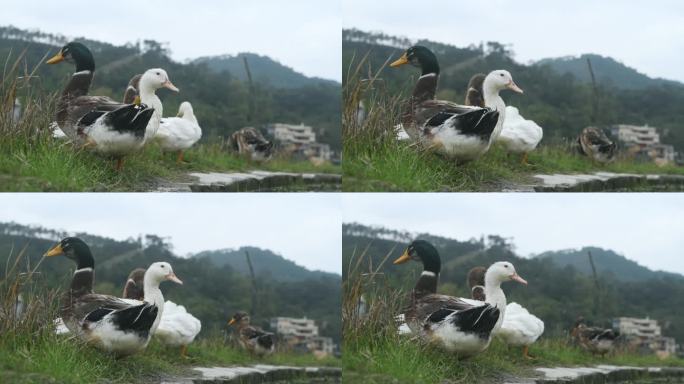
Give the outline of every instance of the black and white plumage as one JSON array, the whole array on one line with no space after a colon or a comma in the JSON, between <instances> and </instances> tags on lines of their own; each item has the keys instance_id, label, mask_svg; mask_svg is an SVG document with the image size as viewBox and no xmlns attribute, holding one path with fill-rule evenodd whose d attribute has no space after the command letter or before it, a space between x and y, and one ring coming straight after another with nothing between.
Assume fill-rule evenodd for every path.
<instances>
[{"instance_id":1,"label":"black and white plumage","mask_svg":"<svg viewBox=\"0 0 684 384\"><path fill-rule=\"evenodd\" d=\"M140 149L144 142L145 129L155 110L144 105L123 104L104 96L92 96L88 95L93 78L95 67L94 59L89 49L80 43L72 42L64 46L47 64L54 64L66 61L75 63L76 71L68 82L59 99L57 108L56 121L60 129L72 142L102 154L115 157L117 161L117 170L123 166L122 157Z\"/></svg>"},{"instance_id":2,"label":"black and white plumage","mask_svg":"<svg viewBox=\"0 0 684 384\"><path fill-rule=\"evenodd\" d=\"M443 100L434 100L439 76L439 65L435 56L428 48L420 46L413 46L406 50L399 59L390 64L391 68L409 64L421 67L421 74L415 86L411 96L404 105L402 115L402 125L404 129L411 138L420 142L426 147L453 158L465 161L475 159L487 151L489 147L490 138L496 127L499 117L499 112L489 108L485 108L466 106Z\"/></svg>"},{"instance_id":3,"label":"black and white plumage","mask_svg":"<svg viewBox=\"0 0 684 384\"><path fill-rule=\"evenodd\" d=\"M518 276L512 264L507 262L496 262L488 269L485 286L488 297L487 301L483 302L437 294L429 291L436 286L438 274L435 267L439 264L439 254L432 244L423 240L413 241L403 254L393 264L401 264L411 260L421 261L425 269L411 296L410 304L404 313L405 320L412 333L429 342L434 342L449 351L453 352L462 357L472 356L483 351L488 347L493 333L501 327L506 307L506 298L500 287L501 282L513 280L526 284L525 280Z\"/></svg>"},{"instance_id":4,"label":"black and white plumage","mask_svg":"<svg viewBox=\"0 0 684 384\"><path fill-rule=\"evenodd\" d=\"M238 342L242 347L252 353L262 356L273 353L275 349L275 335L272 333L266 332L257 327L250 325L250 317L245 311L240 311L235 314L228 323L229 326L236 325L238 332Z\"/></svg>"},{"instance_id":5,"label":"black and white plumage","mask_svg":"<svg viewBox=\"0 0 684 384\"><path fill-rule=\"evenodd\" d=\"M265 138L255 127L245 127L231 134L229 141L229 145L231 149L239 154L248 156L253 160L258 161L270 159L273 153L273 143Z\"/></svg>"},{"instance_id":6,"label":"black and white plumage","mask_svg":"<svg viewBox=\"0 0 684 384\"><path fill-rule=\"evenodd\" d=\"M94 261L89 248L80 238L64 238L44 255L49 257L61 255L76 261L78 268L74 274L70 288L63 299L60 312L63 323L68 330L82 340L102 350L120 357L133 354L145 348L159 323L164 304L163 297L159 288L161 281L168 280L183 284L175 275L170 264L163 262L154 263L148 268L144 278L145 286L145 301L120 299L113 296L92 293Z\"/></svg>"}]
</instances>

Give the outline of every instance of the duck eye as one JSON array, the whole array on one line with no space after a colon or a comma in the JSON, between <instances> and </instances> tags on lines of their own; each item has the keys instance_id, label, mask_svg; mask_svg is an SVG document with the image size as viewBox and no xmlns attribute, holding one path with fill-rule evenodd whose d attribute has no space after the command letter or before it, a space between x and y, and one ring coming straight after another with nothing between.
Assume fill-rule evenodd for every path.
<instances>
[{"instance_id":1,"label":"duck eye","mask_svg":"<svg viewBox=\"0 0 684 384\"><path fill-rule=\"evenodd\" d=\"M502 77L504 77L504 74L502 73L499 75Z\"/></svg>"},{"instance_id":2,"label":"duck eye","mask_svg":"<svg viewBox=\"0 0 684 384\"><path fill-rule=\"evenodd\" d=\"M510 267L508 265L504 265L505 269L506 268Z\"/></svg>"}]
</instances>

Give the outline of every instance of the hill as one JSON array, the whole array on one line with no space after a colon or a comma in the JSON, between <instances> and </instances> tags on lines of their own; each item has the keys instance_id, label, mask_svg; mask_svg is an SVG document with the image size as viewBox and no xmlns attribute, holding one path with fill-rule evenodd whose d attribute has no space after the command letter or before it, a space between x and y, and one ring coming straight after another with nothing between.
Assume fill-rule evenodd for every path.
<instances>
[{"instance_id":1,"label":"hill","mask_svg":"<svg viewBox=\"0 0 684 384\"><path fill-rule=\"evenodd\" d=\"M340 86L335 81L312 77L308 77L266 56L259 55L254 53L240 53L236 55L226 55L201 57L192 61L193 63L200 64L205 64L213 71L218 73L226 71L243 82L248 80L247 74L244 64L245 59L248 63L250 72L254 81L263 84L278 88L295 88L307 86L313 86L321 84L325 85Z\"/></svg>"},{"instance_id":2,"label":"hill","mask_svg":"<svg viewBox=\"0 0 684 384\"><path fill-rule=\"evenodd\" d=\"M591 278L570 265L560 266L549 258L539 257L530 259L519 257L514 251L514 244L507 239L492 234L479 239L462 240L423 234L413 234L388 228L374 228L352 223L343 225L343 281L348 274L350 265L355 265L364 256L359 268L364 269L380 267L378 280L384 282L394 289L409 292L423 269L416 261L405 265L392 265L392 261L400 255L411 240L419 238L432 242L440 253L442 260L442 271L438 290L442 293L469 297L470 293L466 281L467 272L474 266L488 265L497 261L509 261L514 264L518 273L529 282L528 286L507 283L503 287L509 301L519 302L544 321L547 336L563 336L581 314L595 325L611 326L611 319L618 316L649 317L659 320L664 334L684 341L684 321L678 313L680 306L684 305L684 279L681 275L652 273L652 277L639 280L617 280L613 274L602 274L599 292ZM663 305L663 300L653 298L667 298L669 305ZM381 264L388 254L386 264Z\"/></svg>"},{"instance_id":3,"label":"hill","mask_svg":"<svg viewBox=\"0 0 684 384\"><path fill-rule=\"evenodd\" d=\"M592 113L593 91L591 86L570 73L560 73L548 65L525 65L515 61L513 48L497 42L487 42L482 44L459 47L446 43L427 40L417 40L351 29L343 31L343 84L347 81L346 75L365 58L361 73L375 73L391 58L396 59L406 47L414 44L425 45L437 55L441 69L437 98L462 102L468 81L473 74L499 69L506 69L511 72L516 82L524 91L522 95L503 91L502 96L507 104L518 107L522 115L535 121L544 128L544 139L542 144L566 144L574 141L581 129L590 125L606 127L616 124L650 125L661 129L661 139L664 143L674 145L678 151L684 150L684 132L680 123L684 118L684 110L680 107L684 102L684 88L678 83L655 80L646 84L638 81L641 77L631 76L628 81L636 81L634 85L626 84L622 90L603 83L599 83L598 96L599 108L596 114ZM382 85L378 91L370 90L364 98L371 100L381 91L403 99L408 96L419 74L416 70L391 68L386 66L379 75ZM603 72L602 60L598 65Z\"/></svg>"},{"instance_id":4,"label":"hill","mask_svg":"<svg viewBox=\"0 0 684 384\"><path fill-rule=\"evenodd\" d=\"M646 89L650 87L658 87L664 85L680 86L684 87L684 84L674 81L658 78L652 78L610 57L607 57L596 54L584 54L578 57L571 56L556 58L548 58L537 61L536 65L547 65L560 74L570 74L583 83L591 83L591 77L588 67L587 60L591 61L592 68L597 82L609 87L613 87L621 89Z\"/></svg>"},{"instance_id":5,"label":"hill","mask_svg":"<svg viewBox=\"0 0 684 384\"><path fill-rule=\"evenodd\" d=\"M664 277L681 278L681 275L660 271L653 271L613 251L595 247L583 247L582 249L576 250L572 249L557 251L548 251L535 256L539 258L551 260L555 264L561 267L571 266L578 271L584 274L588 275L592 274L590 263L588 259L588 252L591 252L593 260L599 275L609 275L613 278L624 281L645 281L651 279Z\"/></svg>"},{"instance_id":6,"label":"hill","mask_svg":"<svg viewBox=\"0 0 684 384\"><path fill-rule=\"evenodd\" d=\"M96 264L95 292L120 295L129 272L137 267L145 267L155 261L166 261L171 263L177 276L184 282L183 286L172 284L161 284L165 298L183 305L202 322L201 338L224 328L227 320L236 310L251 310L251 282L247 277L229 265L218 266L199 258L181 258L174 254L169 245L161 238L154 235L146 235L139 238L120 241L85 233L73 234L87 242L91 248ZM281 281L268 279L258 279L258 305L252 318L254 323L265 328L269 328L269 318L276 316L305 317L315 319L319 325L321 335L333 337L337 343L341 336L341 292L339 275L310 272L305 278L302 270L300 280ZM8 259L13 260L24 249L27 259L22 261L22 265L36 266L45 252L67 234L61 231L12 223L0 223L0 264L7 265ZM35 294L47 288L66 288L75 265L70 260L60 257L43 260L37 270L38 274L33 285L22 289L25 294ZM283 273L279 268L272 268L275 275ZM264 253L274 253L265 249Z\"/></svg>"},{"instance_id":7,"label":"hill","mask_svg":"<svg viewBox=\"0 0 684 384\"><path fill-rule=\"evenodd\" d=\"M245 253L249 253L254 272L257 278L288 282L297 282L309 279L331 278L339 275L320 271L311 271L271 251L254 247L241 247L238 249L227 249L201 252L192 256L199 259L205 258L217 266L222 267L227 265L237 272L247 276L250 272Z\"/></svg>"},{"instance_id":8,"label":"hill","mask_svg":"<svg viewBox=\"0 0 684 384\"><path fill-rule=\"evenodd\" d=\"M282 88L266 83L258 82L251 93L247 84L241 80L242 74L236 75L228 71L212 71L207 63L181 63L171 60L168 46L155 41L146 40L119 46L84 38L73 39L83 43L94 53L96 72L91 93L121 99L131 77L150 68L161 67L167 70L172 81L180 89L180 93L161 91L157 92L164 103L164 115L174 115L183 100L191 101L202 128L204 141L226 138L233 132L246 126L261 126L274 122L297 124L303 123L314 127L319 141L330 144L333 149L341 149L340 94L340 84L313 79L303 80L300 76L298 85L287 76L290 87ZM12 63L25 51L21 65L30 71L37 66L36 77L42 93L58 95L74 68L69 65L38 65L50 54L54 54L67 40L64 36L43 32L23 30L9 26L0 28L0 57ZM276 72L269 72L271 76L285 75L288 71L282 69ZM258 62L274 62L270 59L261 57ZM26 91L20 89L17 96L21 99Z\"/></svg>"}]
</instances>

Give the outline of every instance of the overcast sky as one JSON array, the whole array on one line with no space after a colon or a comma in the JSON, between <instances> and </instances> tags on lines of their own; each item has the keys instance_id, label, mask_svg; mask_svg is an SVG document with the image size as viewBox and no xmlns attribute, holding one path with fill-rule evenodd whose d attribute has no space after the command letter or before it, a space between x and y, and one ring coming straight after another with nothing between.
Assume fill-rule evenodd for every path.
<instances>
[{"instance_id":1,"label":"overcast sky","mask_svg":"<svg viewBox=\"0 0 684 384\"><path fill-rule=\"evenodd\" d=\"M0 25L12 25L25 29L37 29L70 37L84 37L116 44L122 44L140 39L152 39L162 42L168 42L174 59L180 61L201 56L237 53L247 51L269 56L309 76L316 76L341 81L341 4L339 0L328 1L306 0L287 1L273 0L242 1L238 0L206 0L198 1L176 0L151 0L141 1L125 0L109 1L75 0L48 1L43 0L3 0L0 15Z\"/></svg>"},{"instance_id":2,"label":"overcast sky","mask_svg":"<svg viewBox=\"0 0 684 384\"><path fill-rule=\"evenodd\" d=\"M341 228L340 195L323 193L203 194L174 194L148 193L128 194L70 193L12 194L0 194L0 222L12 221L74 232L85 232L121 240L141 234L154 234L169 238L177 254L182 255L193 252L250 245L269 249L310 269L341 273Z\"/></svg>"},{"instance_id":3,"label":"overcast sky","mask_svg":"<svg viewBox=\"0 0 684 384\"><path fill-rule=\"evenodd\" d=\"M612 57L650 76L684 81L684 2L677 0L606 0L602 1L586 0L562 1L534 0L494 0L472 1L424 0L417 2L413 0L394 0L390 2L358 0L343 0L343 27L379 32L416 39L423 38L459 46L488 41L512 43L518 61L525 63L543 58L594 53Z\"/></svg>"},{"instance_id":4,"label":"overcast sky","mask_svg":"<svg viewBox=\"0 0 684 384\"><path fill-rule=\"evenodd\" d=\"M493 194L489 193L471 194L458 193L382 194L357 194L345 194L342 205L344 222L356 222L418 233L428 233L463 240L490 234L513 238L518 254L525 256L551 250L596 246L616 251L626 257L652 269L669 271L684 274L684 237L682 233L684 226L684 194L620 193L590 194L579 193L557 194Z\"/></svg>"}]
</instances>

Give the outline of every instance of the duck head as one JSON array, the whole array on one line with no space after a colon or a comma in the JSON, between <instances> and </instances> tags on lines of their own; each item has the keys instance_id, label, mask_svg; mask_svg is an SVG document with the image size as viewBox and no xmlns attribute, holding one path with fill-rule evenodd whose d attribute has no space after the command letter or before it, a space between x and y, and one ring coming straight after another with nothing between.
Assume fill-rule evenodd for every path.
<instances>
[{"instance_id":1,"label":"duck head","mask_svg":"<svg viewBox=\"0 0 684 384\"><path fill-rule=\"evenodd\" d=\"M71 42L62 47L58 53L46 62L48 64L55 64L64 61L76 64L76 72L85 71L94 71L95 67L93 56L89 49L83 44L76 42Z\"/></svg>"},{"instance_id":2,"label":"duck head","mask_svg":"<svg viewBox=\"0 0 684 384\"><path fill-rule=\"evenodd\" d=\"M407 248L401 256L393 262L395 265L404 263L410 260L418 261L422 262L425 271L433 272L435 275L439 274L441 267L441 262L439 254L436 248L430 243L424 240L414 240Z\"/></svg>"},{"instance_id":3,"label":"duck head","mask_svg":"<svg viewBox=\"0 0 684 384\"><path fill-rule=\"evenodd\" d=\"M485 267L474 267L469 271L467 279L468 279L468 285L471 290L471 298L476 300L483 301L486 299L484 290L486 269Z\"/></svg>"},{"instance_id":4,"label":"duck head","mask_svg":"<svg viewBox=\"0 0 684 384\"><path fill-rule=\"evenodd\" d=\"M436 57L432 51L423 46L412 46L405 51L400 58L390 64L391 67L398 67L406 64L410 64L417 67L420 67L423 75L434 73L435 74L439 74L439 65Z\"/></svg>"},{"instance_id":5,"label":"duck head","mask_svg":"<svg viewBox=\"0 0 684 384\"><path fill-rule=\"evenodd\" d=\"M250 321L250 318L247 312L243 311L237 311L229 321L227 325L231 326L237 323L240 326L244 326L249 325Z\"/></svg>"},{"instance_id":6,"label":"duck head","mask_svg":"<svg viewBox=\"0 0 684 384\"><path fill-rule=\"evenodd\" d=\"M155 262L150 265L145 273L144 277L145 285L152 284L158 286L161 282L166 281L171 281L182 285L183 283L175 274L170 264L166 262Z\"/></svg>"},{"instance_id":7,"label":"duck head","mask_svg":"<svg viewBox=\"0 0 684 384\"><path fill-rule=\"evenodd\" d=\"M45 253L44 256L49 257L63 255L77 263L77 269L90 268L94 268L94 260L89 247L84 241L76 237L67 237L62 240Z\"/></svg>"},{"instance_id":8,"label":"duck head","mask_svg":"<svg viewBox=\"0 0 684 384\"><path fill-rule=\"evenodd\" d=\"M527 285L527 281L518 275L516 271L514 266L509 262L500 261L493 264L488 268L485 274L485 280L486 284L493 283L497 285L507 281L515 281L524 285Z\"/></svg>"},{"instance_id":9,"label":"duck head","mask_svg":"<svg viewBox=\"0 0 684 384\"><path fill-rule=\"evenodd\" d=\"M508 71L504 70L494 70L488 74L485 78L483 83L483 87L485 92L489 91L493 91L497 92L501 90L508 89L518 93L523 93L523 90L516 85L511 75Z\"/></svg>"},{"instance_id":10,"label":"duck head","mask_svg":"<svg viewBox=\"0 0 684 384\"><path fill-rule=\"evenodd\" d=\"M156 89L165 88L169 89L176 92L179 92L179 90L170 80L168 75L166 71L160 68L154 68L146 71L142 76L139 81L139 91L150 91L154 92Z\"/></svg>"}]
</instances>

